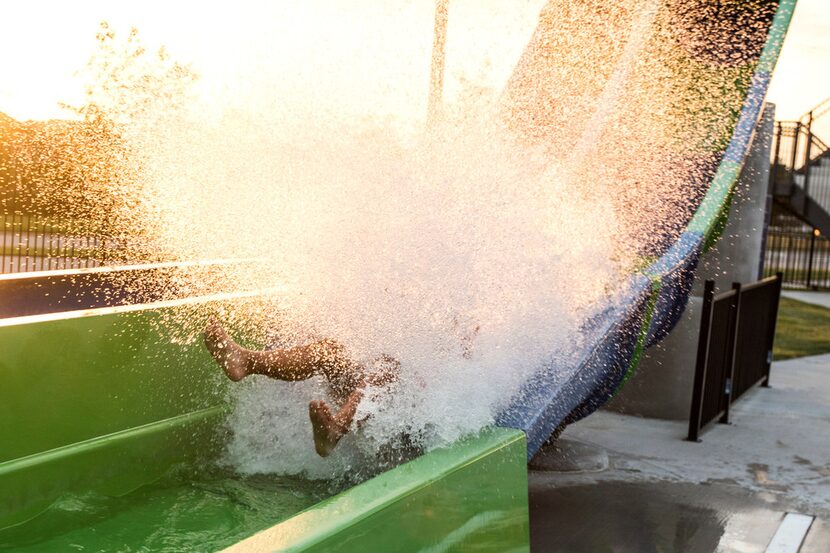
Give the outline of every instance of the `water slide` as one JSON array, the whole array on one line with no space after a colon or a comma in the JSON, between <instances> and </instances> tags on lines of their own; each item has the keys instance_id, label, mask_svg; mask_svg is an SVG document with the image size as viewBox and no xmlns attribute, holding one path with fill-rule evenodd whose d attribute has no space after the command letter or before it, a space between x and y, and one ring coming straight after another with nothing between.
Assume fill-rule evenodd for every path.
<instances>
[{"instance_id":1,"label":"water slide","mask_svg":"<svg viewBox=\"0 0 830 553\"><path fill-rule=\"evenodd\" d=\"M728 131L728 140L710 138L707 146L714 153L717 164L690 177L699 181L704 174L705 193L689 214L684 227L674 240L659 250L660 255L632 277L625 300L607 308L606 313L586 323L582 331L591 337L583 351L581 362L567 369L568 374L562 375L562 367L539 371L498 419L500 425L523 430L527 436L530 459L560 424L573 422L591 413L609 400L635 370L643 350L663 339L679 320L687 302L700 256L716 242L726 223L735 186L753 137L770 80L794 6L794 2L781 2L765 34L766 39L757 56L747 61L753 70L733 83L742 91L740 104L729 106L729 100L718 98L718 109L725 115L731 111L735 120L719 132ZM704 54L699 50L690 54L689 64L718 65L718 55ZM729 72L735 69L721 64L722 71ZM737 36L731 36L733 42L741 39Z\"/></svg>"},{"instance_id":2,"label":"water slide","mask_svg":"<svg viewBox=\"0 0 830 553\"><path fill-rule=\"evenodd\" d=\"M729 94L680 115L697 143L687 149L703 153L689 185L700 189L692 207L670 232L643 247L641 268L632 272L618 299L583 323L578 361L568 366L540 367L496 419L496 425L451 446L435 450L346 489L284 476L241 477L212 463L227 439L225 385L200 342L181 338L193 330L182 327L226 302L237 305L257 298L258 290L130 297L123 283L142 278L174 278L170 272L200 270L200 264L179 268L167 266L0 276L0 294L30 299L2 312L0 339L0 548L18 551L113 550L186 551L442 551L470 549L521 551L528 550L527 461L559 427L586 416L607 401L634 371L643 350L665 338L684 310L699 257L716 241L728 215L731 196L754 133L769 82L796 1L783 0L763 27L762 40L739 56L732 47L753 39L728 28L722 42L690 32L675 68L704 90L707 82L729 83ZM603 122L622 105L612 100L638 73L638 63L652 37L642 34L660 17L659 2L647 2L631 16L632 37L595 69L603 75L602 84L580 99L594 114L583 119L575 156L583 155L604 135ZM543 48L546 19L576 16L553 0L543 12L540 24L511 82L519 92L518 111L542 92L522 96L522 80L535 78L521 68ZM690 102L674 88L669 95L652 94L648 111L677 126L667 113ZM673 5L702 6L706 3L667 3ZM669 138L660 147L678 146ZM668 103L656 110L653 102Z\"/></svg>"}]
</instances>

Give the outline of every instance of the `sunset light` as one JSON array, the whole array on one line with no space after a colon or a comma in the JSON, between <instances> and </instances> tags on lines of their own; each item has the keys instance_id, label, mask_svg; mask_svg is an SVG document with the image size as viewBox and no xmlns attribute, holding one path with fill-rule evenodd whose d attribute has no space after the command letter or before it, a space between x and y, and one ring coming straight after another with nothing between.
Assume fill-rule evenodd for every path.
<instances>
[{"instance_id":1,"label":"sunset light","mask_svg":"<svg viewBox=\"0 0 830 553\"><path fill-rule=\"evenodd\" d=\"M233 11L223 4L196 4L153 0L139 4L99 1L72 3L30 2L15 5L0 23L0 48L9 54L0 58L0 110L20 120L68 117L58 104L83 102L83 83L78 74L96 49L95 35L102 20L117 33L125 34L136 27L144 44L151 49L165 48L179 62L190 65L199 76L200 100L218 112L241 105L296 102L311 95L322 109L349 108L363 114L410 119L425 118L433 19L432 3L400 0L379 3L366 0L344 3L319 0L266 3L246 1L234 4ZM450 24L446 93L453 97L465 83L501 88L531 32L541 0L484 4L472 0L455 1ZM271 98L260 93L271 89Z\"/></svg>"},{"instance_id":2,"label":"sunset light","mask_svg":"<svg viewBox=\"0 0 830 553\"><path fill-rule=\"evenodd\" d=\"M0 23L0 549L24 553L76 551L421 553L459 551L516 553L830 551L830 85L830 0L242 0L231 2L78 0L6 2Z\"/></svg>"}]
</instances>

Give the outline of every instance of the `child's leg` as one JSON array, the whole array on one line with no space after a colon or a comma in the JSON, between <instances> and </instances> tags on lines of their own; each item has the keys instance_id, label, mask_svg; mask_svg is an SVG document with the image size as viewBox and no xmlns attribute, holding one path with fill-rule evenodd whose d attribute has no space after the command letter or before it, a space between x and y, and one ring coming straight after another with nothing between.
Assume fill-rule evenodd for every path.
<instances>
[{"instance_id":1,"label":"child's leg","mask_svg":"<svg viewBox=\"0 0 830 553\"><path fill-rule=\"evenodd\" d=\"M313 344L293 348L262 351L248 350L235 343L233 340L217 322L213 321L206 329L204 337L207 348L232 381L237 381L251 374L262 374L279 380L294 381L307 379L314 375L321 360L326 358L329 353L328 342L317 342Z\"/></svg>"},{"instance_id":2,"label":"child's leg","mask_svg":"<svg viewBox=\"0 0 830 553\"><path fill-rule=\"evenodd\" d=\"M309 415L312 423L316 452L323 457L328 456L335 447L344 434L348 432L354 418L358 404L362 398L363 392L362 388L352 392L338 411L332 415L330 408L324 401L316 400L309 403Z\"/></svg>"}]
</instances>

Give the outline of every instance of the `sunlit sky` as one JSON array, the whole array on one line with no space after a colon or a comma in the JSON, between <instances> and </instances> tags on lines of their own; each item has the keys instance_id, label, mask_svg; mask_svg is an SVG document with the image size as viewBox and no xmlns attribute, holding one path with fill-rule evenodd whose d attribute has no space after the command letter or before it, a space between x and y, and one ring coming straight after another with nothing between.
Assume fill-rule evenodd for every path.
<instances>
[{"instance_id":1,"label":"sunlit sky","mask_svg":"<svg viewBox=\"0 0 830 553\"><path fill-rule=\"evenodd\" d=\"M423 117L426 107L434 11L433 0L354 0L347 2L324 0L245 1L201 4L152 0L132 3L93 0L84 2L22 2L4 8L0 34L0 110L18 119L65 117L56 102L80 103L82 86L76 75L96 48L95 35L102 19L123 35L136 26L144 44L153 49L163 44L174 59L190 64L199 76L200 96L217 104L296 101L308 104L310 95L324 107ZM450 17L446 93L457 94L462 75L497 89L503 84L531 34L543 0L496 0L482 4L477 0L453 0Z\"/></svg>"},{"instance_id":2,"label":"sunlit sky","mask_svg":"<svg viewBox=\"0 0 830 553\"><path fill-rule=\"evenodd\" d=\"M786 120L796 119L830 96L830 2L826 0L798 0L796 10L778 62L768 94L767 100L776 104L776 118Z\"/></svg>"},{"instance_id":3,"label":"sunlit sky","mask_svg":"<svg viewBox=\"0 0 830 553\"><path fill-rule=\"evenodd\" d=\"M175 59L190 63L200 76L201 95L218 107L232 100L241 103L307 101L310 93L324 107L347 107L353 110L421 117L426 107L434 2L430 0L353 0L345 3L328 0L290 0L279 2L194 3L165 1L121 2L93 0L74 2L18 2L5 6L0 28L0 110L20 120L66 117L57 102L80 103L82 86L77 74L95 49L99 22L106 19L117 32L125 33L135 26L147 47L165 46ZM447 95L457 94L463 79L497 89L502 86L528 38L544 0L450 0ZM778 118L796 118L830 94L830 3L826 0L800 0L767 99L777 104Z\"/></svg>"}]
</instances>

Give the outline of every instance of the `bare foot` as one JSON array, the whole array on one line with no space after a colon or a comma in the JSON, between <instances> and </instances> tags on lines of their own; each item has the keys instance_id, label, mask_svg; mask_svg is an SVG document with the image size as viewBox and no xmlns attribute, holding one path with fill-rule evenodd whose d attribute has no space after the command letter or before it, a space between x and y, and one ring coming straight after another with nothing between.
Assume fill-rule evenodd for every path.
<instances>
[{"instance_id":1,"label":"bare foot","mask_svg":"<svg viewBox=\"0 0 830 553\"><path fill-rule=\"evenodd\" d=\"M238 381L247 376L246 365L245 359L240 347L235 343L217 321L214 318L208 325L204 333L204 339L207 349L223 369L230 380L234 381Z\"/></svg>"},{"instance_id":2,"label":"bare foot","mask_svg":"<svg viewBox=\"0 0 830 553\"><path fill-rule=\"evenodd\" d=\"M309 402L309 415L312 425L316 452L322 457L327 457L333 450L341 438L348 430L337 423L328 406L324 401L317 400Z\"/></svg>"}]
</instances>

